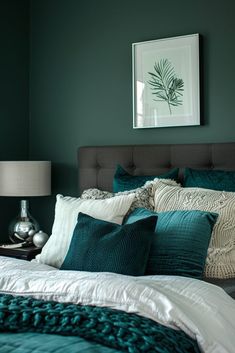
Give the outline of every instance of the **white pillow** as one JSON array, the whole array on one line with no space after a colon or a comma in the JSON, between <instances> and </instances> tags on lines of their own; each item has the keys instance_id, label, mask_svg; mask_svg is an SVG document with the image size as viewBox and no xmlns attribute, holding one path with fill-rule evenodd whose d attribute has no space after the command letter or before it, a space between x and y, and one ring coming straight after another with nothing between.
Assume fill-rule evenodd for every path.
<instances>
[{"instance_id":1,"label":"white pillow","mask_svg":"<svg viewBox=\"0 0 235 353\"><path fill-rule=\"evenodd\" d=\"M57 199L55 207L55 217L51 236L43 248L41 254L36 256L36 261L59 268L62 264L67 253L75 226L77 221L77 217L79 212L85 213L95 218L119 224L121 224L133 201L135 196L134 194L128 194L130 195L117 196L110 199L100 200L84 200L80 198L66 197L57 194Z\"/></svg>"},{"instance_id":2,"label":"white pillow","mask_svg":"<svg viewBox=\"0 0 235 353\"><path fill-rule=\"evenodd\" d=\"M123 192L114 193L97 189L96 188L92 188L84 190L81 196L82 199L105 199L121 195L127 195L133 193L135 194L135 197L131 206L128 212L132 212L135 208L146 208L153 211L154 209L154 194L155 190L154 185L154 181L147 181L143 186L132 190L122 191Z\"/></svg>"},{"instance_id":3,"label":"white pillow","mask_svg":"<svg viewBox=\"0 0 235 353\"><path fill-rule=\"evenodd\" d=\"M231 278L235 277L235 193L232 192L216 191L209 189L198 188L194 187L188 188L183 188L175 182L158 179L155 185L155 195L154 199L155 205L155 211L162 212L162 211L179 210L198 210L218 213L219 216L213 230L206 261L205 272L205 277L224 278Z\"/></svg>"}]
</instances>

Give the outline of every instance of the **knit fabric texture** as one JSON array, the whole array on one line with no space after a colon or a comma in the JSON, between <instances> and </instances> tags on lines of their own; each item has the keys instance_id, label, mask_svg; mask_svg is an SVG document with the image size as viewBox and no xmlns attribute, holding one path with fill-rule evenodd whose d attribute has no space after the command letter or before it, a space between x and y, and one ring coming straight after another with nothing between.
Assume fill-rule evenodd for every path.
<instances>
[{"instance_id":1,"label":"knit fabric texture","mask_svg":"<svg viewBox=\"0 0 235 353\"><path fill-rule=\"evenodd\" d=\"M117 310L92 306L83 306L72 304L38 300L30 297L14 297L10 295L0 295L0 332L30 332L58 334L69 336L77 336L117 349L131 353L149 352L168 353L176 352L185 353L199 353L200 351L196 342L183 332L166 327L149 319L141 317L135 314L130 314Z\"/></svg>"},{"instance_id":2,"label":"knit fabric texture","mask_svg":"<svg viewBox=\"0 0 235 353\"><path fill-rule=\"evenodd\" d=\"M155 191L154 186L154 181L148 181L141 187L139 187L133 190L131 190L115 193L110 192L97 189L98 188L92 188L84 190L82 194L81 195L81 199L92 199L96 200L101 199L106 199L111 198L115 196L119 196L128 195L134 193L135 196L130 208L129 209L127 213L127 214L134 210L136 208L145 208L153 211L154 209L154 195Z\"/></svg>"},{"instance_id":3,"label":"knit fabric texture","mask_svg":"<svg viewBox=\"0 0 235 353\"><path fill-rule=\"evenodd\" d=\"M77 224L74 230L72 240L66 257L61 267L61 270L70 270L96 272L112 272L126 275L139 276L144 275L147 263L151 245L154 235L157 219L157 215L151 215L148 218L139 220L131 224L125 225L119 225L114 223L101 220L94 218L80 212L78 216Z\"/></svg>"}]
</instances>

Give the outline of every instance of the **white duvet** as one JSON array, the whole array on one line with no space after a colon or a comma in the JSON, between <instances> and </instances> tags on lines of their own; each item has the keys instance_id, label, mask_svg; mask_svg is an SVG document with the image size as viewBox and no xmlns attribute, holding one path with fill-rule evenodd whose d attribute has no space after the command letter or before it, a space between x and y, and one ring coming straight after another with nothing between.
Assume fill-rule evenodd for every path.
<instances>
[{"instance_id":1,"label":"white duvet","mask_svg":"<svg viewBox=\"0 0 235 353\"><path fill-rule=\"evenodd\" d=\"M220 288L211 284L189 278L168 276L156 276L134 277L108 273L94 273L70 271L63 271L35 262L29 262L22 260L0 257L0 293L30 296L40 299L110 307L138 314L175 329L181 329L197 341L203 353L235 353L235 301L231 298Z\"/></svg>"}]
</instances>

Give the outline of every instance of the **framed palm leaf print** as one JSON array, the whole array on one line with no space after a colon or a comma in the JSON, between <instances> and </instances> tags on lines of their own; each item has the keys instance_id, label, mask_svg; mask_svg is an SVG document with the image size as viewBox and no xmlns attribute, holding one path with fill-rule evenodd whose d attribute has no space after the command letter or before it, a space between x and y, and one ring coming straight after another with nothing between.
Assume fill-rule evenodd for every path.
<instances>
[{"instance_id":1,"label":"framed palm leaf print","mask_svg":"<svg viewBox=\"0 0 235 353\"><path fill-rule=\"evenodd\" d=\"M147 128L196 125L200 125L200 93L199 70L199 34L189 35L136 43L132 43L133 87L133 128Z\"/></svg>"}]
</instances>

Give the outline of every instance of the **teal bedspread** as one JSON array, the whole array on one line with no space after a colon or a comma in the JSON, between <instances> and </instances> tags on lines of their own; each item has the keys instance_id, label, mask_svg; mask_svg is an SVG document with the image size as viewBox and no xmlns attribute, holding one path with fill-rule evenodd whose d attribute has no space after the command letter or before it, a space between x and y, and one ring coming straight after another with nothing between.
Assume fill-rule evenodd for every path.
<instances>
[{"instance_id":1,"label":"teal bedspread","mask_svg":"<svg viewBox=\"0 0 235 353\"><path fill-rule=\"evenodd\" d=\"M38 300L27 297L14 297L10 295L0 295L0 344L5 350L0 349L2 353L8 353L12 352L23 353L68 352L72 353L82 352L86 353L93 352L113 353L124 351L131 353L148 352L170 353L174 352L183 353L200 353L197 343L181 331L177 331L159 324L149 319L141 317L135 314L129 314L121 311L93 306L69 304ZM20 341L24 341L31 350L25 350L19 345ZM11 350L10 345L16 346L15 350ZM41 347L48 343L48 349ZM105 348L100 345L103 345L111 348ZM65 349L66 345L72 346Z\"/></svg>"},{"instance_id":2,"label":"teal bedspread","mask_svg":"<svg viewBox=\"0 0 235 353\"><path fill-rule=\"evenodd\" d=\"M68 336L64 336L48 334L27 332L25 333L0 333L0 352L3 353L120 353L120 351L112 348L106 347L98 343L88 341L80 337Z\"/></svg>"},{"instance_id":3,"label":"teal bedspread","mask_svg":"<svg viewBox=\"0 0 235 353\"><path fill-rule=\"evenodd\" d=\"M33 333L0 333L0 352L3 353L120 353L120 350L116 350L102 345L94 342L90 342L80 337L70 336L63 336L51 334L47 334Z\"/></svg>"}]
</instances>

